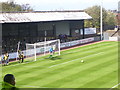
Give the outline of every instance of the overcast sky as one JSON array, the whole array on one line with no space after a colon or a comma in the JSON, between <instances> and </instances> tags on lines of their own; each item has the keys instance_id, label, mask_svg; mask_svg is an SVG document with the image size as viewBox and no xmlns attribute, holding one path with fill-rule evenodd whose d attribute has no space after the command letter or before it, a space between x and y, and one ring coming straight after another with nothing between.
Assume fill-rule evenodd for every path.
<instances>
[{"instance_id":1,"label":"overcast sky","mask_svg":"<svg viewBox=\"0 0 120 90\"><path fill-rule=\"evenodd\" d=\"M33 9L37 11L41 11L42 9L42 11L49 10L81 10L85 9L94 5L100 5L102 1L103 1L103 7L107 9L108 11L108 9L115 10L113 9L118 9L118 1L120 1L120 0L4 0L0 0L1 2L8 1L14 1L18 4L30 4L30 5Z\"/></svg>"}]
</instances>

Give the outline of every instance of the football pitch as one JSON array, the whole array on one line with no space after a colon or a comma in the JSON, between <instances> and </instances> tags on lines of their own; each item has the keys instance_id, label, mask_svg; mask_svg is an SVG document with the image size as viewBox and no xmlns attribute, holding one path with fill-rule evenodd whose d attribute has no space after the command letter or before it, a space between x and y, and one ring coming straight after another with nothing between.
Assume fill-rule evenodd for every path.
<instances>
[{"instance_id":1,"label":"football pitch","mask_svg":"<svg viewBox=\"0 0 120 90\"><path fill-rule=\"evenodd\" d=\"M2 77L6 74L8 74L9 73L14 75L16 79L16 87L23 88L118 88L118 42L116 41L106 41L104 42L100 42L87 45L73 48L72 49L62 50L60 56L54 56L53 58L49 59L49 55L43 56L37 56L37 61L32 61L29 59L25 59L25 63L11 62L9 66L3 66L2 69ZM83 61L83 62L80 61L84 60Z\"/></svg>"}]
</instances>

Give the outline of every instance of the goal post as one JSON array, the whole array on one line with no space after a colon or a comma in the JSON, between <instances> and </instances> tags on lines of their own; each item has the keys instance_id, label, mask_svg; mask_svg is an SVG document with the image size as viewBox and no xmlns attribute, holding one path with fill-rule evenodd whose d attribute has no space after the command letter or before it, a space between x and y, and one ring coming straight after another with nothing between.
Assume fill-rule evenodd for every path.
<instances>
[{"instance_id":1,"label":"goal post","mask_svg":"<svg viewBox=\"0 0 120 90\"><path fill-rule=\"evenodd\" d=\"M58 48L59 50L58 51L60 56L60 39L58 39Z\"/></svg>"},{"instance_id":2,"label":"goal post","mask_svg":"<svg viewBox=\"0 0 120 90\"><path fill-rule=\"evenodd\" d=\"M17 45L17 51L16 60L17 62L17 58L20 56L18 56L18 52L20 47L20 40Z\"/></svg>"},{"instance_id":3,"label":"goal post","mask_svg":"<svg viewBox=\"0 0 120 90\"><path fill-rule=\"evenodd\" d=\"M36 61L37 57L37 55L43 56L44 55L48 54L51 47L54 48L55 54L54 52L55 56L61 55L60 54L60 41L58 38L57 40L53 40L41 42L36 43L32 44L26 44L26 58L30 57L30 59Z\"/></svg>"},{"instance_id":4,"label":"goal post","mask_svg":"<svg viewBox=\"0 0 120 90\"><path fill-rule=\"evenodd\" d=\"M34 44L34 48L35 60L36 62L36 44Z\"/></svg>"},{"instance_id":5,"label":"goal post","mask_svg":"<svg viewBox=\"0 0 120 90\"><path fill-rule=\"evenodd\" d=\"M35 60L36 62L36 45L34 44L28 44L27 42L26 47L26 56L25 54L26 58L31 59L28 61L32 61Z\"/></svg>"}]
</instances>

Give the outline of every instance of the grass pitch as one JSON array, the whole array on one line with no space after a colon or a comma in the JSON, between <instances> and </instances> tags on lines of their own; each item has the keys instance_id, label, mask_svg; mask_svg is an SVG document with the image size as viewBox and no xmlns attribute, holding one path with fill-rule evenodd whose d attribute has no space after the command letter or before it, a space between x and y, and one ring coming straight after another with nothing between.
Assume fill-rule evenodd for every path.
<instances>
[{"instance_id":1,"label":"grass pitch","mask_svg":"<svg viewBox=\"0 0 120 90\"><path fill-rule=\"evenodd\" d=\"M37 57L37 61L32 62L28 62L29 58L28 60L26 59L24 63L20 64L17 62L11 62L9 66L3 66L2 69L2 78L5 74L9 73L14 74L16 79L16 86L20 88L113 88L111 87L117 88L117 86L114 86L118 84L118 42L112 41L108 41L106 42L101 42L88 45L71 49L62 51L60 56L52 57L54 58L50 59L46 58L50 56L47 56L49 55L41 57L39 56ZM82 59L85 62L81 62Z\"/></svg>"}]
</instances>

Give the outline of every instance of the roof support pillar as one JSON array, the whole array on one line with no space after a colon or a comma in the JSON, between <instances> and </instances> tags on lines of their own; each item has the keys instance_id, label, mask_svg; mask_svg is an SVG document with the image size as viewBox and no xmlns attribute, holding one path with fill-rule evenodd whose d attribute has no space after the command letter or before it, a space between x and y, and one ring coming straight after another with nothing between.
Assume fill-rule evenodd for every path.
<instances>
[{"instance_id":1,"label":"roof support pillar","mask_svg":"<svg viewBox=\"0 0 120 90\"><path fill-rule=\"evenodd\" d=\"M83 21L83 30L82 28L83 32L83 37L81 38L85 39L85 34L84 23L84 19Z\"/></svg>"}]
</instances>

